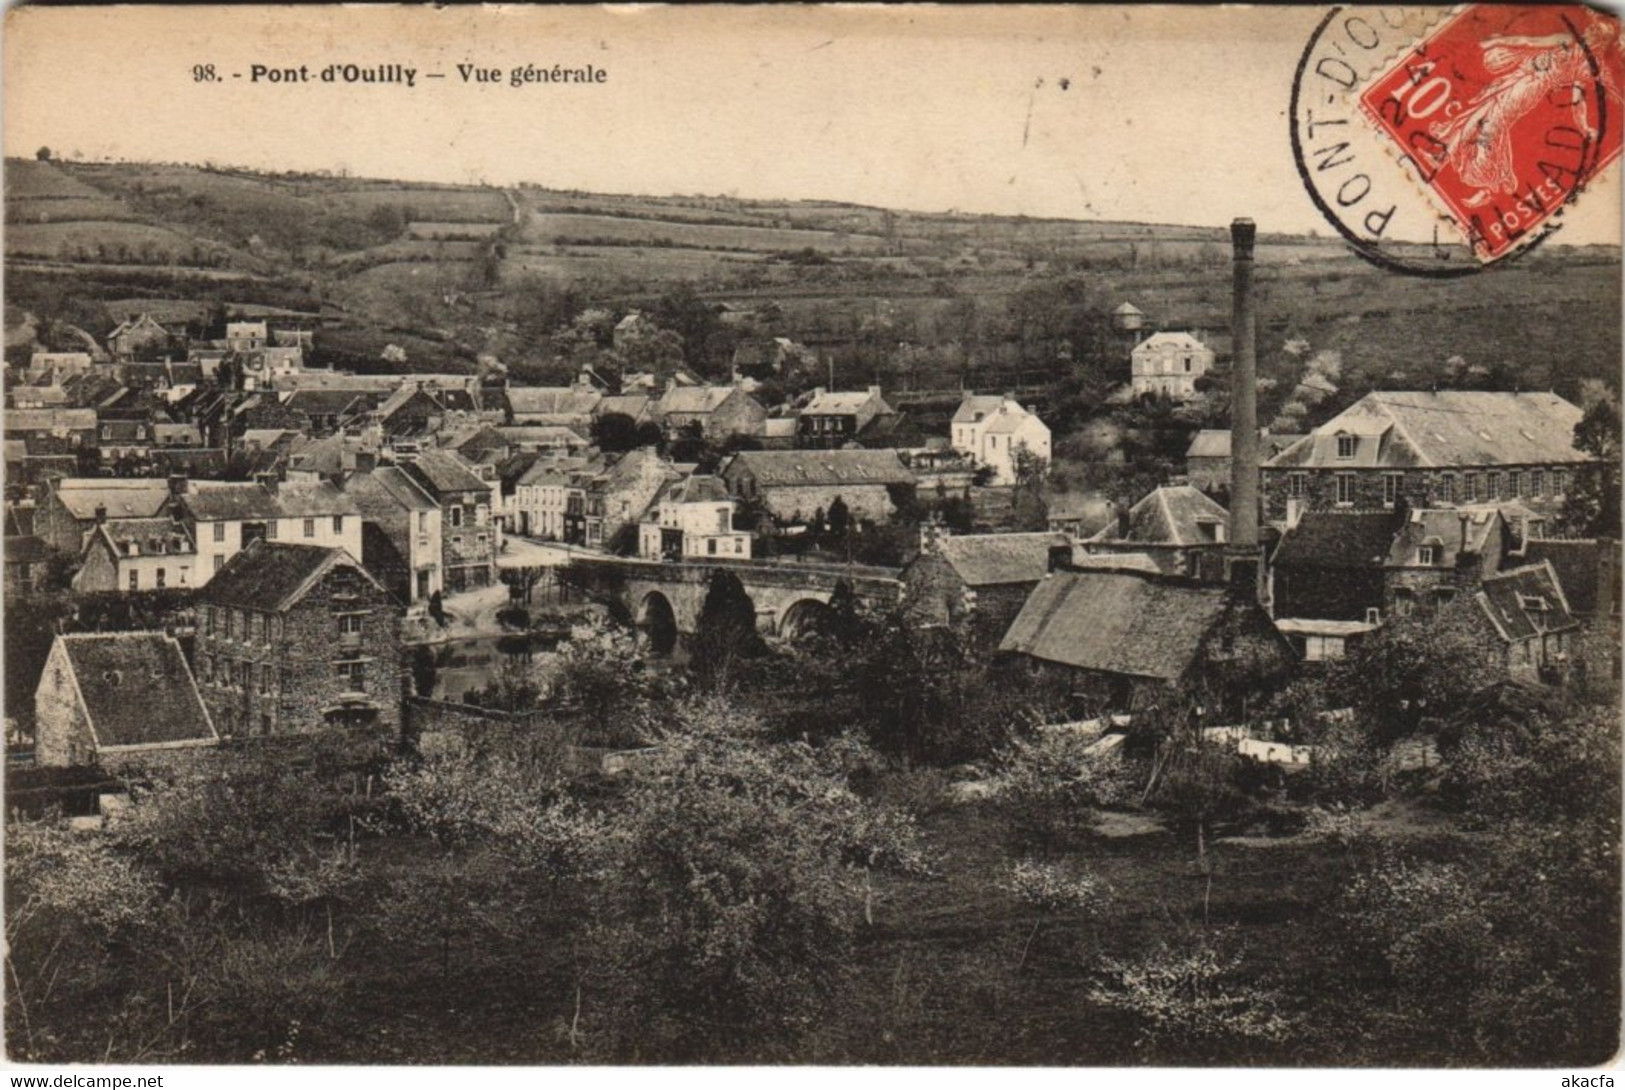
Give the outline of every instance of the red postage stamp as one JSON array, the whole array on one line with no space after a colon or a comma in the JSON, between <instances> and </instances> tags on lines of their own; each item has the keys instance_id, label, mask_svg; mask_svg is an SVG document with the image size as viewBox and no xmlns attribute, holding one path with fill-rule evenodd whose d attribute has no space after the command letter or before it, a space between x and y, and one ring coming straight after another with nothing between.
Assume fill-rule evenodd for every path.
<instances>
[{"instance_id":1,"label":"red postage stamp","mask_svg":"<svg viewBox=\"0 0 1625 1090\"><path fill-rule=\"evenodd\" d=\"M1487 262L1507 255L1533 239L1577 192L1619 157L1621 151L1625 65L1618 20L1582 6L1473 5L1446 22L1374 78L1360 96L1361 107L1462 229L1479 260Z\"/></svg>"}]
</instances>

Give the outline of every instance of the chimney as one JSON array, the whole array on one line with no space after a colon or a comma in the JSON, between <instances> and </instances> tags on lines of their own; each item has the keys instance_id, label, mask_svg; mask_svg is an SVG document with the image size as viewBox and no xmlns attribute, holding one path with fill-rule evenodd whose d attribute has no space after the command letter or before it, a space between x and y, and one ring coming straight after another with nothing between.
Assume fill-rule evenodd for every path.
<instances>
[{"instance_id":1,"label":"chimney","mask_svg":"<svg viewBox=\"0 0 1625 1090\"><path fill-rule=\"evenodd\" d=\"M177 497L184 496L188 490L188 480L186 476L182 475L171 475L168 479L169 492L172 496Z\"/></svg>"},{"instance_id":2,"label":"chimney","mask_svg":"<svg viewBox=\"0 0 1625 1090\"><path fill-rule=\"evenodd\" d=\"M1119 504L1114 504L1116 511L1117 538L1121 540L1127 540L1130 532L1130 512L1127 506Z\"/></svg>"},{"instance_id":3,"label":"chimney","mask_svg":"<svg viewBox=\"0 0 1625 1090\"><path fill-rule=\"evenodd\" d=\"M823 396L826 392L826 387L820 385L813 388L813 394L814 398Z\"/></svg>"},{"instance_id":4,"label":"chimney","mask_svg":"<svg viewBox=\"0 0 1625 1090\"><path fill-rule=\"evenodd\" d=\"M1230 582L1239 589L1245 583L1251 585L1255 595L1262 595L1259 528L1259 437L1256 403L1256 306L1253 293L1254 244L1257 230L1251 219L1235 219L1231 227L1233 254L1232 349L1233 353L1231 403L1232 456L1229 525Z\"/></svg>"},{"instance_id":5,"label":"chimney","mask_svg":"<svg viewBox=\"0 0 1625 1090\"><path fill-rule=\"evenodd\" d=\"M1468 549L1468 527L1471 516L1467 513L1463 512L1458 515L1459 527L1458 560L1466 556Z\"/></svg>"},{"instance_id":6,"label":"chimney","mask_svg":"<svg viewBox=\"0 0 1625 1090\"><path fill-rule=\"evenodd\" d=\"M877 384L868 386L868 392L871 396L878 397L882 396L882 387Z\"/></svg>"},{"instance_id":7,"label":"chimney","mask_svg":"<svg viewBox=\"0 0 1625 1090\"><path fill-rule=\"evenodd\" d=\"M94 511L94 517L96 525L104 525L107 519L107 509L105 504L98 504Z\"/></svg>"}]
</instances>

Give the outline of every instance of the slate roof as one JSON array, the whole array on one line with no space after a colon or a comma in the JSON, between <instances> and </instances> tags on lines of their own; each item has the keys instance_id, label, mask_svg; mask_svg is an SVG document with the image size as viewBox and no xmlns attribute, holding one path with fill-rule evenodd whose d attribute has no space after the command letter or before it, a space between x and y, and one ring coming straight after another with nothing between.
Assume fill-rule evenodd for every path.
<instances>
[{"instance_id":1,"label":"slate roof","mask_svg":"<svg viewBox=\"0 0 1625 1090\"><path fill-rule=\"evenodd\" d=\"M643 394L624 394L603 397L594 410L594 416L601 416L612 413L620 413L637 420L647 412L651 398Z\"/></svg>"},{"instance_id":2,"label":"slate roof","mask_svg":"<svg viewBox=\"0 0 1625 1090\"><path fill-rule=\"evenodd\" d=\"M36 409L7 409L4 414L4 431L9 432L34 430L45 431L58 429L79 430L93 430L97 422L95 410L88 408L69 409L55 408Z\"/></svg>"},{"instance_id":3,"label":"slate roof","mask_svg":"<svg viewBox=\"0 0 1625 1090\"><path fill-rule=\"evenodd\" d=\"M1099 541L1125 540L1139 543L1183 546L1215 543L1219 535L1205 536L1199 528L1203 525L1224 525L1229 517L1225 508L1191 485L1157 487L1130 508L1128 532L1120 537L1117 525L1110 523L1091 539Z\"/></svg>"},{"instance_id":4,"label":"slate roof","mask_svg":"<svg viewBox=\"0 0 1625 1090\"><path fill-rule=\"evenodd\" d=\"M1229 459L1232 453L1230 429L1202 429L1197 432L1185 454L1185 458L1204 458ZM1299 434L1272 434L1260 435L1260 455L1267 460L1305 437Z\"/></svg>"},{"instance_id":5,"label":"slate roof","mask_svg":"<svg viewBox=\"0 0 1625 1090\"><path fill-rule=\"evenodd\" d=\"M342 565L353 567L377 587L382 588L345 549L269 542L262 539L254 542L231 558L198 593L202 603L282 612L295 605L315 582L333 568Z\"/></svg>"},{"instance_id":6,"label":"slate roof","mask_svg":"<svg viewBox=\"0 0 1625 1090\"><path fill-rule=\"evenodd\" d=\"M1000 644L1000 649L1086 670L1171 681L1181 678L1196 660L1203 642L1227 610L1225 587L1176 583L1132 573L1113 571L1057 572L1039 581Z\"/></svg>"},{"instance_id":7,"label":"slate roof","mask_svg":"<svg viewBox=\"0 0 1625 1090\"><path fill-rule=\"evenodd\" d=\"M712 475L692 475L669 483L659 501L681 504L686 503L714 503L729 502L731 498L723 481Z\"/></svg>"},{"instance_id":8,"label":"slate roof","mask_svg":"<svg viewBox=\"0 0 1625 1090\"><path fill-rule=\"evenodd\" d=\"M157 478L64 478L57 482L53 493L76 520L85 521L94 519L97 507L105 506L108 518L150 518L162 512L170 497L168 480Z\"/></svg>"},{"instance_id":9,"label":"slate roof","mask_svg":"<svg viewBox=\"0 0 1625 1090\"><path fill-rule=\"evenodd\" d=\"M266 519L280 517L281 512L276 500L269 489L259 483L231 482L201 482L192 482L183 500L187 511L198 521L227 521L249 519Z\"/></svg>"},{"instance_id":10,"label":"slate roof","mask_svg":"<svg viewBox=\"0 0 1625 1090\"><path fill-rule=\"evenodd\" d=\"M422 451L412 462L407 464L407 471L421 483L426 485L435 493L474 491L490 491L491 485L477 476L467 462L451 451L439 450Z\"/></svg>"},{"instance_id":11,"label":"slate roof","mask_svg":"<svg viewBox=\"0 0 1625 1090\"><path fill-rule=\"evenodd\" d=\"M172 637L151 631L104 634L75 634L58 636L98 748L134 747L180 743L210 744L219 740L178 642Z\"/></svg>"},{"instance_id":12,"label":"slate roof","mask_svg":"<svg viewBox=\"0 0 1625 1090\"><path fill-rule=\"evenodd\" d=\"M195 553L195 543L185 525L171 518L112 519L99 527L97 533L112 546L115 553L124 556L126 545L133 543L139 550L141 555L182 555Z\"/></svg>"},{"instance_id":13,"label":"slate roof","mask_svg":"<svg viewBox=\"0 0 1625 1090\"><path fill-rule=\"evenodd\" d=\"M972 424L997 411L1004 400L1001 395L968 395L960 404L953 416L952 424Z\"/></svg>"},{"instance_id":14,"label":"slate roof","mask_svg":"<svg viewBox=\"0 0 1625 1090\"><path fill-rule=\"evenodd\" d=\"M1382 567L1395 537L1396 521L1391 512L1308 511L1302 514L1297 524L1283 535L1270 563L1279 567L1321 569L1331 571L1358 569L1376 570Z\"/></svg>"},{"instance_id":15,"label":"slate roof","mask_svg":"<svg viewBox=\"0 0 1625 1090\"><path fill-rule=\"evenodd\" d=\"M603 397L598 391L584 391L575 387L533 387L509 386L506 392L509 408L514 416L590 416Z\"/></svg>"},{"instance_id":16,"label":"slate roof","mask_svg":"<svg viewBox=\"0 0 1625 1090\"><path fill-rule=\"evenodd\" d=\"M737 388L730 386L677 386L665 392L660 398L657 409L659 414L666 415L674 413L695 414L708 414L715 411Z\"/></svg>"},{"instance_id":17,"label":"slate roof","mask_svg":"<svg viewBox=\"0 0 1625 1090\"><path fill-rule=\"evenodd\" d=\"M1434 566L1454 567L1462 550L1462 517L1467 519L1466 539L1467 551L1481 554L1492 534L1500 533L1505 524L1499 513L1491 509L1418 509L1411 511L1403 525L1394 533L1386 561L1388 567L1406 567L1419 565L1418 549L1424 545L1433 545L1440 555Z\"/></svg>"},{"instance_id":18,"label":"slate roof","mask_svg":"<svg viewBox=\"0 0 1625 1090\"><path fill-rule=\"evenodd\" d=\"M329 481L314 482L281 482L275 491L274 496L280 515L287 518L341 515L359 515L360 511L346 494Z\"/></svg>"},{"instance_id":19,"label":"slate roof","mask_svg":"<svg viewBox=\"0 0 1625 1090\"><path fill-rule=\"evenodd\" d=\"M886 412L890 409L879 394L865 390L861 391L827 391L815 393L801 411L805 415L854 415L865 410L872 400L879 402L877 412Z\"/></svg>"},{"instance_id":20,"label":"slate roof","mask_svg":"<svg viewBox=\"0 0 1625 1090\"><path fill-rule=\"evenodd\" d=\"M1565 631L1578 627L1555 571L1549 563L1543 562L1513 569L1485 579L1480 586L1477 601L1504 641L1522 640L1548 633Z\"/></svg>"},{"instance_id":21,"label":"slate roof","mask_svg":"<svg viewBox=\"0 0 1625 1090\"><path fill-rule=\"evenodd\" d=\"M968 587L1037 583L1049 570L1050 548L1066 547L1069 543L1065 535L1058 533L1025 533L957 535L941 539L938 544L939 552Z\"/></svg>"},{"instance_id":22,"label":"slate roof","mask_svg":"<svg viewBox=\"0 0 1625 1090\"><path fill-rule=\"evenodd\" d=\"M532 445L540 447L551 447L560 446L572 448L585 447L589 443L572 428L561 425L505 425L494 429L498 437L512 445L521 446Z\"/></svg>"},{"instance_id":23,"label":"slate roof","mask_svg":"<svg viewBox=\"0 0 1625 1090\"><path fill-rule=\"evenodd\" d=\"M383 399L381 391L358 389L298 389L282 402L285 408L310 416L342 416L358 414L369 410Z\"/></svg>"},{"instance_id":24,"label":"slate roof","mask_svg":"<svg viewBox=\"0 0 1625 1090\"><path fill-rule=\"evenodd\" d=\"M1590 458L1573 447L1573 432L1582 415L1581 409L1555 394L1472 391L1382 391L1369 394L1269 461L1270 468L1466 467L1505 465L1542 465L1584 462ZM1355 438L1354 458L1338 458L1337 437L1341 433Z\"/></svg>"},{"instance_id":25,"label":"slate roof","mask_svg":"<svg viewBox=\"0 0 1625 1090\"><path fill-rule=\"evenodd\" d=\"M731 474L748 470L760 487L915 484L915 477L893 450L855 450L797 451L742 451L732 457L722 475L731 479Z\"/></svg>"},{"instance_id":26,"label":"slate roof","mask_svg":"<svg viewBox=\"0 0 1625 1090\"><path fill-rule=\"evenodd\" d=\"M1143 348L1170 348L1176 350L1209 351L1209 347L1188 332L1156 332L1138 344L1134 350L1137 354Z\"/></svg>"},{"instance_id":27,"label":"slate roof","mask_svg":"<svg viewBox=\"0 0 1625 1090\"><path fill-rule=\"evenodd\" d=\"M1529 564L1549 564L1557 576L1572 613L1590 616L1598 611L1598 593L1607 585L1617 595L1620 586L1618 575L1620 565L1619 546L1617 542L1590 540L1562 540L1534 539L1527 542L1524 555ZM1606 566L1613 569L1613 578L1604 581L1601 576ZM1606 604L1606 608L1618 613L1618 600Z\"/></svg>"}]
</instances>

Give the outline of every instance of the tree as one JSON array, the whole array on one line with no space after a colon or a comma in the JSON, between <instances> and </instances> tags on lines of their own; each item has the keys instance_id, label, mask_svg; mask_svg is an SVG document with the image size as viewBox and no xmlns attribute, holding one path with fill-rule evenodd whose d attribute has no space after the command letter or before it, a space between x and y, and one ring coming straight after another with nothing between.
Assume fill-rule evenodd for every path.
<instances>
[{"instance_id":1,"label":"tree","mask_svg":"<svg viewBox=\"0 0 1625 1090\"><path fill-rule=\"evenodd\" d=\"M844 538L850 527L850 512L845 502L840 496L836 496L827 512L828 532L831 537L838 539Z\"/></svg>"},{"instance_id":2,"label":"tree","mask_svg":"<svg viewBox=\"0 0 1625 1090\"><path fill-rule=\"evenodd\" d=\"M735 670L740 662L760 654L764 647L756 628L755 607L738 576L730 571L719 568L711 573L706 594L696 625L692 653L693 671L703 684L725 688L733 679Z\"/></svg>"},{"instance_id":3,"label":"tree","mask_svg":"<svg viewBox=\"0 0 1625 1090\"><path fill-rule=\"evenodd\" d=\"M52 158L52 150L47 146L41 146L36 152L36 159L40 161L50 161Z\"/></svg>"},{"instance_id":4,"label":"tree","mask_svg":"<svg viewBox=\"0 0 1625 1090\"><path fill-rule=\"evenodd\" d=\"M897 813L863 801L848 788L835 753L799 743L764 744L760 724L713 701L683 707L660 736L659 775L634 779L612 815L594 871L599 877L592 899L596 921L583 944L584 1023L608 1060L690 1062L756 1056L812 1027L837 1002L854 966L853 943L869 906L867 870L920 871L925 864L912 823Z\"/></svg>"},{"instance_id":5,"label":"tree","mask_svg":"<svg viewBox=\"0 0 1625 1090\"><path fill-rule=\"evenodd\" d=\"M411 669L414 691L420 697L429 697L433 695L438 676L438 667L433 649L427 645L419 644L412 647L411 660Z\"/></svg>"},{"instance_id":6,"label":"tree","mask_svg":"<svg viewBox=\"0 0 1625 1090\"><path fill-rule=\"evenodd\" d=\"M1476 602L1465 600L1466 612L1446 608L1433 618L1416 615L1391 618L1380 630L1361 642L1331 671L1330 683L1333 691L1369 726L1375 738L1385 745L1420 729L1425 721L1443 717L1500 677L1471 629Z\"/></svg>"},{"instance_id":7,"label":"tree","mask_svg":"<svg viewBox=\"0 0 1625 1090\"><path fill-rule=\"evenodd\" d=\"M1621 535L1621 416L1619 402L1611 396L1595 398L1575 427L1573 444L1576 449L1597 459L1597 465L1576 472L1564 508L1564 519L1577 533L1618 539Z\"/></svg>"},{"instance_id":8,"label":"tree","mask_svg":"<svg viewBox=\"0 0 1625 1090\"><path fill-rule=\"evenodd\" d=\"M606 453L619 453L635 449L638 445L638 427L633 418L626 413L610 412L593 419L590 435L593 444Z\"/></svg>"}]
</instances>

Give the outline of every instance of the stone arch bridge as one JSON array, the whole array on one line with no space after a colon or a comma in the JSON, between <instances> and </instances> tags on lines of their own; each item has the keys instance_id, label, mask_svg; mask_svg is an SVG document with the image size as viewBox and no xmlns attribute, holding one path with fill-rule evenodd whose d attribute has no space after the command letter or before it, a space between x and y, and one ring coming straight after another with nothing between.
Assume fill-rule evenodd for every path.
<instances>
[{"instance_id":1,"label":"stone arch bridge","mask_svg":"<svg viewBox=\"0 0 1625 1090\"><path fill-rule=\"evenodd\" d=\"M898 571L889 568L740 560L660 561L576 555L570 562L567 578L589 597L620 604L657 649L669 650L678 635L693 635L706 597L712 572L721 568L736 574L755 608L758 630L767 636L792 641L805 634L828 610L828 603L839 581L846 580L861 605L881 611L900 602L903 590Z\"/></svg>"}]
</instances>

